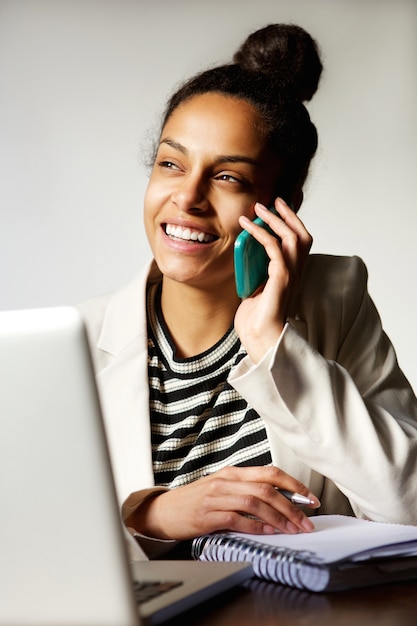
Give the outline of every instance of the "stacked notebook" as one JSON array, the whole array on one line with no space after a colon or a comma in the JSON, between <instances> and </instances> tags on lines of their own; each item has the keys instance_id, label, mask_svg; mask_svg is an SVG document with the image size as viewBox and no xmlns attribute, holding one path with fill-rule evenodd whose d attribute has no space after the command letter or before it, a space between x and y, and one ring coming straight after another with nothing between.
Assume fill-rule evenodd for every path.
<instances>
[{"instance_id":1,"label":"stacked notebook","mask_svg":"<svg viewBox=\"0 0 417 626\"><path fill-rule=\"evenodd\" d=\"M319 515L314 518L315 531L296 535L275 534L264 536L235 533L222 533L200 536L193 541L193 558L205 561L250 561L253 565L254 573L260 578L315 592L337 590L402 580L417 579L417 526L374 522L342 515Z\"/></svg>"}]
</instances>

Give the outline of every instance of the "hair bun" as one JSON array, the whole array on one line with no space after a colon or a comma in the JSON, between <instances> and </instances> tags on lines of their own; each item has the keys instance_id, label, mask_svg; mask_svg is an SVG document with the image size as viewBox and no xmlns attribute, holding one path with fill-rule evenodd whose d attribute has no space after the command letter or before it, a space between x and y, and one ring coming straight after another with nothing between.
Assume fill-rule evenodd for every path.
<instances>
[{"instance_id":1,"label":"hair bun","mask_svg":"<svg viewBox=\"0 0 417 626\"><path fill-rule=\"evenodd\" d=\"M292 97L300 101L307 101L312 98L317 89L322 69L322 65L317 44L307 31L297 25L285 24L270 24L248 36L248 37L233 57L233 61L247 71L266 75L271 81L278 91L284 90Z\"/></svg>"}]
</instances>

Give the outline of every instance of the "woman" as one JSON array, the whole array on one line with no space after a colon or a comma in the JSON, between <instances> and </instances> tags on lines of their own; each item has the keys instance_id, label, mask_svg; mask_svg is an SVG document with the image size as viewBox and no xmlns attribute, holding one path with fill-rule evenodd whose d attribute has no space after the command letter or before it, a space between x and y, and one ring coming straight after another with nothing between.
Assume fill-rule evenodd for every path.
<instances>
[{"instance_id":1,"label":"woman","mask_svg":"<svg viewBox=\"0 0 417 626\"><path fill-rule=\"evenodd\" d=\"M379 317L367 292L367 271L361 259L308 254L313 240L297 214L303 200L303 185L317 146L317 133L302 102L314 96L322 68L316 43L302 28L286 25L269 25L248 37L230 64L211 69L187 81L168 103L144 201L145 228L154 258L144 274L119 292L91 300L81 307L88 329L106 423L117 488L126 523L151 558L176 542L221 529L253 533L308 532L314 528L310 516L316 512L349 514L393 522L417 523L416 445L417 405L415 396L397 364L394 350L382 329ZM242 302L236 294L233 259L234 240L244 228L263 245L270 259L266 284ZM277 489L299 492L312 502L303 510L284 497ZM258 215L269 225L276 237L252 222ZM273 203L278 215L266 210Z\"/></svg>"}]
</instances>

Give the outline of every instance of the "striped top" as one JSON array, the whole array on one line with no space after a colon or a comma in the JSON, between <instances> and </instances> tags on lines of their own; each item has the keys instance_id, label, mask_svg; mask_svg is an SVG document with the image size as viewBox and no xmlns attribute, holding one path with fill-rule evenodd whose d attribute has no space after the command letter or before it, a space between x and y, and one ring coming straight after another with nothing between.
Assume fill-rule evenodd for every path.
<instances>
[{"instance_id":1,"label":"striped top","mask_svg":"<svg viewBox=\"0 0 417 626\"><path fill-rule=\"evenodd\" d=\"M226 381L231 368L243 358L246 353L232 327L217 344L208 350L194 357L183 359L175 358L175 348L164 321L160 305L160 284L149 287L147 300L148 318L148 367L153 465L155 484L172 488L194 481L206 474L214 472L225 466L242 466L265 465L272 463L265 429L262 419Z\"/></svg>"}]
</instances>

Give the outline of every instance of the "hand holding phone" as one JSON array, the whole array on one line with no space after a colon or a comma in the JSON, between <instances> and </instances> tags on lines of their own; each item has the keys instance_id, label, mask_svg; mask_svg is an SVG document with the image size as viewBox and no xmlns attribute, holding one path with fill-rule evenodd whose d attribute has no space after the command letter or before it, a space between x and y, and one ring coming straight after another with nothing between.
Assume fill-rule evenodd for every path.
<instances>
[{"instance_id":1,"label":"hand holding phone","mask_svg":"<svg viewBox=\"0 0 417 626\"><path fill-rule=\"evenodd\" d=\"M234 247L234 255L235 277L237 293L240 298L247 298L259 288L268 278L268 266L270 260L262 244L257 241L248 231L243 230L236 239ZM277 238L279 238L266 223L260 218L255 218L254 223L265 229ZM269 210L278 215L275 207L270 207Z\"/></svg>"}]
</instances>

